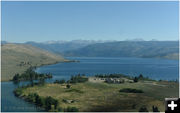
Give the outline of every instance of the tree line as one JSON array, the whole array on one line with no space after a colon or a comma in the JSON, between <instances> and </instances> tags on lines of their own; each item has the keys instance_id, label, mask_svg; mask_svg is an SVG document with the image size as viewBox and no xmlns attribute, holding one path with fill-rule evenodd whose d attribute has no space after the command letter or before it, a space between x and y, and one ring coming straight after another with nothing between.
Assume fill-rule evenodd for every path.
<instances>
[{"instance_id":1,"label":"tree line","mask_svg":"<svg viewBox=\"0 0 180 113\"><path fill-rule=\"evenodd\" d=\"M24 73L20 74L18 73L17 75L16 73L12 80L15 84L19 84L19 82L24 81L30 81L31 86L35 86L33 85L38 84L44 85L45 83L45 79L49 79L53 77L51 73L43 74L42 73L40 74L34 71L35 68L31 67L27 69ZM34 83L34 80L38 80L38 83Z\"/></svg>"},{"instance_id":2,"label":"tree line","mask_svg":"<svg viewBox=\"0 0 180 113\"><path fill-rule=\"evenodd\" d=\"M19 73L15 74L15 75L12 80L13 81L23 81L34 80L38 80L42 78L47 79L48 78L52 78L52 74L48 73L49 74L39 74L36 72L35 72L33 67L31 67L27 69L24 73L20 74Z\"/></svg>"},{"instance_id":3,"label":"tree line","mask_svg":"<svg viewBox=\"0 0 180 113\"><path fill-rule=\"evenodd\" d=\"M87 81L88 81L88 79L85 74L80 75L82 74L77 74L79 75L71 76L70 80L65 81L64 79L59 80L55 80L54 83L60 84L69 83L83 83Z\"/></svg>"},{"instance_id":4,"label":"tree line","mask_svg":"<svg viewBox=\"0 0 180 113\"><path fill-rule=\"evenodd\" d=\"M74 107L70 107L64 108L64 109L59 106L59 104L58 100L50 96L46 97L42 97L40 96L36 93L31 93L26 96L27 95L23 95L23 89L25 88L20 87L22 88L18 88L15 90L14 91L15 96L20 97L24 97L25 100L29 102L33 103L40 107L44 108L45 111L58 112L64 112L62 111L69 112L77 112L79 111L78 108Z\"/></svg>"}]
</instances>

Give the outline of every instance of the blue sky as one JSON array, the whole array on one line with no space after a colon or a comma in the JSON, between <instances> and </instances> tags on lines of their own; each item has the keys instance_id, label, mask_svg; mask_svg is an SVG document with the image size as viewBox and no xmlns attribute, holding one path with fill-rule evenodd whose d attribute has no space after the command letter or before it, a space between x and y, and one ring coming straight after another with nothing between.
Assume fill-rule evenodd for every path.
<instances>
[{"instance_id":1,"label":"blue sky","mask_svg":"<svg viewBox=\"0 0 180 113\"><path fill-rule=\"evenodd\" d=\"M122 40L140 38L147 40L155 39L160 40L178 40L178 2L2 2L2 40L13 42L19 42L34 41L41 42L51 40L75 40L79 39L88 40Z\"/></svg>"}]
</instances>

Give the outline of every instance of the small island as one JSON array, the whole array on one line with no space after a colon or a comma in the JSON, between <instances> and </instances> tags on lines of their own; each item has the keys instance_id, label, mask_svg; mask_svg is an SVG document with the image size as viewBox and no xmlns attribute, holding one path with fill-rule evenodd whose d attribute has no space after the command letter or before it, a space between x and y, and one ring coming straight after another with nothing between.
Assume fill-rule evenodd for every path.
<instances>
[{"instance_id":1,"label":"small island","mask_svg":"<svg viewBox=\"0 0 180 113\"><path fill-rule=\"evenodd\" d=\"M164 98L173 97L178 97L178 85L179 85L177 81L164 81L160 80L160 81L153 80L143 76L141 73L138 77L133 77L121 74L102 74L96 75L89 77L83 74L77 74L79 75L72 76L70 80L56 80L52 83L47 83L44 81L43 83L41 79L39 79L32 85L21 86L14 90L14 94L18 97L23 99L26 101L33 103L39 107L40 107L46 111L76 112L78 111L83 112L96 112L100 111L109 112L128 112L137 111L135 112L142 111L149 111L153 112L164 111Z\"/></svg>"}]
</instances>

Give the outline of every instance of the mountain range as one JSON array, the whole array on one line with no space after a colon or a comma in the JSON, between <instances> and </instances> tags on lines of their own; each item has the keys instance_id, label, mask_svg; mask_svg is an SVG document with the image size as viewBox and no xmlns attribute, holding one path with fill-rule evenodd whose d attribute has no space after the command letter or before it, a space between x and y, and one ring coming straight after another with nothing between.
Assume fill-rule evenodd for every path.
<instances>
[{"instance_id":1,"label":"mountain range","mask_svg":"<svg viewBox=\"0 0 180 113\"><path fill-rule=\"evenodd\" d=\"M102 41L86 40L82 40L62 41L51 41L39 43L35 42L26 42L25 44L31 45L52 52L68 57L70 56L81 57L133 57L152 58L161 58L174 59L178 59L179 57L179 42L177 41L158 41L154 40L150 41L146 41L138 39L138 40L115 41Z\"/></svg>"},{"instance_id":2,"label":"mountain range","mask_svg":"<svg viewBox=\"0 0 180 113\"><path fill-rule=\"evenodd\" d=\"M134 57L153 58L165 58L174 59L178 59L179 55L179 45L178 41L120 41L118 42L99 43L89 45L85 47L74 50L72 50L64 52L64 55L67 56L78 56L95 57Z\"/></svg>"}]
</instances>

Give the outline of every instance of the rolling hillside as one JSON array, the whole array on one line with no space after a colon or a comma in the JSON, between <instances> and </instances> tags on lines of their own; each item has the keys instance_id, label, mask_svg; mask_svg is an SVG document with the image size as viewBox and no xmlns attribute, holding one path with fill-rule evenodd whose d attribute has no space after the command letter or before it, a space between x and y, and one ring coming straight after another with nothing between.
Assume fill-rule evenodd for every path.
<instances>
[{"instance_id":1,"label":"rolling hillside","mask_svg":"<svg viewBox=\"0 0 180 113\"><path fill-rule=\"evenodd\" d=\"M1 81L6 81L12 79L13 75L17 73L21 73L25 71L25 70L31 66L39 66L49 64L53 64L53 63L66 61L68 61L59 55L53 54L44 50L28 45L22 44L4 44L2 45L1 46L1 57L2 55L1 64Z\"/></svg>"},{"instance_id":2,"label":"rolling hillside","mask_svg":"<svg viewBox=\"0 0 180 113\"><path fill-rule=\"evenodd\" d=\"M174 59L178 59L179 57L179 46L178 41L120 41L118 42L99 43L89 45L85 47L79 49L67 51L65 52L64 53L65 56L77 56L94 57L134 57L153 58L161 58Z\"/></svg>"}]
</instances>

